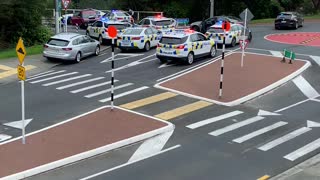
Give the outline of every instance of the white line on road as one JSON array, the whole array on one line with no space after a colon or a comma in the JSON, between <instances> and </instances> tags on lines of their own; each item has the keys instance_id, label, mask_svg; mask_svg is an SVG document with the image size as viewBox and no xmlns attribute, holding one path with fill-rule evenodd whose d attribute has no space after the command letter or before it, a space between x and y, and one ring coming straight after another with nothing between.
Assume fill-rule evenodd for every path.
<instances>
[{"instance_id":1,"label":"white line on road","mask_svg":"<svg viewBox=\"0 0 320 180\"><path fill-rule=\"evenodd\" d=\"M320 102L320 100L318 99L310 99L313 101Z\"/></svg>"},{"instance_id":2,"label":"white line on road","mask_svg":"<svg viewBox=\"0 0 320 180\"><path fill-rule=\"evenodd\" d=\"M28 81L36 79L43 77L44 77L56 74L65 72L67 70L60 70L62 71L51 72L53 73L48 73L41 75L35 77L29 78L26 80Z\"/></svg>"},{"instance_id":3,"label":"white line on road","mask_svg":"<svg viewBox=\"0 0 320 180\"><path fill-rule=\"evenodd\" d=\"M258 130L243 136L235 139L232 141L239 143L241 143L251 139L255 137L270 131L285 125L289 123L281 121L276 123L275 123L271 125Z\"/></svg>"},{"instance_id":4,"label":"white line on road","mask_svg":"<svg viewBox=\"0 0 320 180\"><path fill-rule=\"evenodd\" d=\"M259 149L263 151L267 151L279 145L284 143L297 137L313 129L306 127L301 127L303 128L296 129L296 130L289 133L268 143L258 148Z\"/></svg>"},{"instance_id":5,"label":"white line on road","mask_svg":"<svg viewBox=\"0 0 320 180\"><path fill-rule=\"evenodd\" d=\"M127 95L135 93L141 91L145 89L147 89L150 87L145 86L129 91L119 94L115 95L114 98L115 99L125 96L127 96ZM107 99L98 100L103 103L106 102L110 101L112 99L110 98L105 98Z\"/></svg>"},{"instance_id":6,"label":"white line on road","mask_svg":"<svg viewBox=\"0 0 320 180\"><path fill-rule=\"evenodd\" d=\"M49 73L53 72L55 70L50 70L45 72L44 72L33 75L28 78L29 79L30 79L34 77L35 77Z\"/></svg>"},{"instance_id":7,"label":"white line on road","mask_svg":"<svg viewBox=\"0 0 320 180\"><path fill-rule=\"evenodd\" d=\"M78 72L72 72L70 73L64 74L56 76L55 76L48 78L38 80L30 82L31 83L33 84L41 82L50 80L59 78L71 75L78 74Z\"/></svg>"},{"instance_id":8,"label":"white line on road","mask_svg":"<svg viewBox=\"0 0 320 180\"><path fill-rule=\"evenodd\" d=\"M309 82L300 75L300 76L296 77L298 78L293 79L293 81L297 87L301 90L303 94L309 98L314 98L318 96L319 96L319 94L309 83Z\"/></svg>"},{"instance_id":9,"label":"white line on road","mask_svg":"<svg viewBox=\"0 0 320 180\"><path fill-rule=\"evenodd\" d=\"M223 128L219 129L209 133L209 134L214 136L218 136L225 133L229 132L242 127L256 122L261 120L265 118L260 116L256 116L251 118L250 118L240 122L232 124Z\"/></svg>"},{"instance_id":10,"label":"white line on road","mask_svg":"<svg viewBox=\"0 0 320 180\"><path fill-rule=\"evenodd\" d=\"M270 51L271 54L276 57L281 57L282 59L283 56L281 52L277 51Z\"/></svg>"},{"instance_id":11,"label":"white line on road","mask_svg":"<svg viewBox=\"0 0 320 180\"><path fill-rule=\"evenodd\" d=\"M279 113L277 112L282 112L283 111L291 108L306 102L310 100L311 99L307 99L303 100L294 104L288 106L275 111L273 112Z\"/></svg>"},{"instance_id":12,"label":"white line on road","mask_svg":"<svg viewBox=\"0 0 320 180\"><path fill-rule=\"evenodd\" d=\"M191 129L195 129L206 125L212 123L235 116L244 113L241 111L232 111L234 112L230 112L219 116L204 120L188 125L186 127Z\"/></svg>"},{"instance_id":13,"label":"white line on road","mask_svg":"<svg viewBox=\"0 0 320 180\"><path fill-rule=\"evenodd\" d=\"M91 79L90 79L83 81L78 82L64 86L63 86L56 88L56 89L60 90L72 87L83 84L90 82L96 81L102 79L104 79L104 77L99 77Z\"/></svg>"},{"instance_id":14,"label":"white line on road","mask_svg":"<svg viewBox=\"0 0 320 180\"><path fill-rule=\"evenodd\" d=\"M85 96L83 97L90 98L103 94L104 94L111 91L111 87L110 89L103 90L95 93L93 93ZM133 85L133 83L129 83L121 85L120 85L113 88L115 90L123 88L129 86Z\"/></svg>"},{"instance_id":15,"label":"white line on road","mask_svg":"<svg viewBox=\"0 0 320 180\"><path fill-rule=\"evenodd\" d=\"M300 148L285 156L283 157L286 159L291 160L289 161L294 161L299 158L319 148L320 146L320 138Z\"/></svg>"},{"instance_id":16,"label":"white line on road","mask_svg":"<svg viewBox=\"0 0 320 180\"><path fill-rule=\"evenodd\" d=\"M44 84L41 86L48 86L58 84L60 83L69 81L82 78L85 77L91 76L91 74L86 74L78 76L65 79L59 81L55 81L50 83Z\"/></svg>"},{"instance_id":17,"label":"white line on road","mask_svg":"<svg viewBox=\"0 0 320 180\"><path fill-rule=\"evenodd\" d=\"M152 59L146 61L142 61L138 60L139 61L134 61L128 64L112 70L115 71L113 72L121 70L134 66L138 65L152 61L156 60L156 58ZM106 72L106 73L110 73L113 71L111 70L107 71Z\"/></svg>"},{"instance_id":18,"label":"white line on road","mask_svg":"<svg viewBox=\"0 0 320 180\"><path fill-rule=\"evenodd\" d=\"M114 170L120 169L121 168L135 163L152 157L169 151L181 147L181 145L177 145L172 147L171 147L154 154L140 159L138 159L134 161L128 162L123 164L107 170L100 172L84 178L80 179L81 180L86 180L99 176L103 174L105 174Z\"/></svg>"},{"instance_id":19,"label":"white line on road","mask_svg":"<svg viewBox=\"0 0 320 180\"><path fill-rule=\"evenodd\" d=\"M99 87L110 84L111 82L112 81L109 81L105 82L97 84L90 86L75 90L69 92L73 93L77 93L85 91L91 89L98 87ZM118 80L114 80L114 82L118 82Z\"/></svg>"},{"instance_id":20,"label":"white line on road","mask_svg":"<svg viewBox=\"0 0 320 180\"><path fill-rule=\"evenodd\" d=\"M320 56L310 56L310 58L312 58L320 67Z\"/></svg>"},{"instance_id":21,"label":"white line on road","mask_svg":"<svg viewBox=\"0 0 320 180\"><path fill-rule=\"evenodd\" d=\"M12 136L4 134L0 134L0 142L2 142L8 140L8 139L12 138Z\"/></svg>"}]
</instances>

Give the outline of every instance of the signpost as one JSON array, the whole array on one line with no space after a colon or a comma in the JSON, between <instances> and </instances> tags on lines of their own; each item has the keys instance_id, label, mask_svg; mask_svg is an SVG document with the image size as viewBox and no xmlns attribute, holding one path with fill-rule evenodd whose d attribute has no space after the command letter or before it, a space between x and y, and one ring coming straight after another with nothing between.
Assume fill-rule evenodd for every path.
<instances>
[{"instance_id":1,"label":"signpost","mask_svg":"<svg viewBox=\"0 0 320 180\"><path fill-rule=\"evenodd\" d=\"M21 81L21 91L22 109L22 143L25 144L25 104L24 85L24 81L26 78L24 64L24 59L26 55L26 51L24 46L22 38L20 37L16 47L16 51L20 64L17 68L18 72L18 77Z\"/></svg>"},{"instance_id":2,"label":"signpost","mask_svg":"<svg viewBox=\"0 0 320 180\"><path fill-rule=\"evenodd\" d=\"M241 13L239 14L241 15L239 15L242 20L244 20L244 30L243 37L245 37L247 28L247 22L252 21L250 20L254 17L250 10L247 8ZM246 48L242 48L241 66L242 67L243 67L244 53L244 49ZM243 43L242 46L243 47L247 46L247 44L243 44L247 42L245 40L247 39L241 39L243 40L242 43Z\"/></svg>"},{"instance_id":3,"label":"signpost","mask_svg":"<svg viewBox=\"0 0 320 180\"><path fill-rule=\"evenodd\" d=\"M113 38L112 39L112 42L111 46L112 50L112 56L111 69L112 67L111 72L111 110L113 110L114 102L113 103L114 99L114 41L117 36L117 29L113 26L109 26L108 29L108 33L109 37Z\"/></svg>"},{"instance_id":4,"label":"signpost","mask_svg":"<svg viewBox=\"0 0 320 180\"><path fill-rule=\"evenodd\" d=\"M67 13L67 9L69 5L71 2L71 0L62 0L62 3L65 10L65 18L64 22L65 26L64 24L65 30L66 33L67 31L67 19L68 21Z\"/></svg>"}]
</instances>

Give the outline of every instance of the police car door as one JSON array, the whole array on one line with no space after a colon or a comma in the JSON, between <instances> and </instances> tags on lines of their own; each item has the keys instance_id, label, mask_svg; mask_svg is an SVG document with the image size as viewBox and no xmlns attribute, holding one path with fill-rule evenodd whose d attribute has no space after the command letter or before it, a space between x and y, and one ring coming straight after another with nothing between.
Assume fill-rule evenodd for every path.
<instances>
[{"instance_id":1,"label":"police car door","mask_svg":"<svg viewBox=\"0 0 320 180\"><path fill-rule=\"evenodd\" d=\"M209 40L203 35L199 33L197 34L198 36L200 44L201 42L200 50L201 54L205 54L209 53L211 49L211 45L210 40Z\"/></svg>"},{"instance_id":2,"label":"police car door","mask_svg":"<svg viewBox=\"0 0 320 180\"><path fill-rule=\"evenodd\" d=\"M89 30L89 36L94 37L96 37L94 35L97 22L96 22L91 25L93 26L89 26L88 32Z\"/></svg>"},{"instance_id":3,"label":"police car door","mask_svg":"<svg viewBox=\"0 0 320 180\"><path fill-rule=\"evenodd\" d=\"M193 50L195 56L197 56L201 54L200 46L199 41L200 40L198 36L198 33L194 34L193 34L189 37L191 37L192 50Z\"/></svg>"}]
</instances>

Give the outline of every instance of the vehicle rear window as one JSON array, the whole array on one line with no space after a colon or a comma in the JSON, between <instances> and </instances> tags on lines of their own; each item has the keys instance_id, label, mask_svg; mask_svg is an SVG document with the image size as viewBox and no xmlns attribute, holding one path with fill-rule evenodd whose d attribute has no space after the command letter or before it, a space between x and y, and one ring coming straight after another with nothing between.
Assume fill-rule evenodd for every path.
<instances>
[{"instance_id":1,"label":"vehicle rear window","mask_svg":"<svg viewBox=\"0 0 320 180\"><path fill-rule=\"evenodd\" d=\"M97 17L96 16L96 12L94 11L83 11L82 14L83 14L83 18Z\"/></svg>"},{"instance_id":2,"label":"vehicle rear window","mask_svg":"<svg viewBox=\"0 0 320 180\"><path fill-rule=\"evenodd\" d=\"M160 43L165 44L181 44L185 43L188 38L188 36L180 38L172 37L162 37L160 41Z\"/></svg>"},{"instance_id":3,"label":"vehicle rear window","mask_svg":"<svg viewBox=\"0 0 320 180\"><path fill-rule=\"evenodd\" d=\"M156 21L154 22L156 26L165 26L173 24L172 23L172 21L170 20L159 20L161 21Z\"/></svg>"},{"instance_id":4,"label":"vehicle rear window","mask_svg":"<svg viewBox=\"0 0 320 180\"><path fill-rule=\"evenodd\" d=\"M282 13L284 14L280 14L276 17L279 18L291 18L292 14L288 14Z\"/></svg>"},{"instance_id":5,"label":"vehicle rear window","mask_svg":"<svg viewBox=\"0 0 320 180\"><path fill-rule=\"evenodd\" d=\"M129 15L122 12L116 12L115 14L118 16L127 16Z\"/></svg>"},{"instance_id":6,"label":"vehicle rear window","mask_svg":"<svg viewBox=\"0 0 320 180\"><path fill-rule=\"evenodd\" d=\"M219 28L214 28L212 27L207 30L207 31L211 33L223 33L223 29Z\"/></svg>"},{"instance_id":7,"label":"vehicle rear window","mask_svg":"<svg viewBox=\"0 0 320 180\"><path fill-rule=\"evenodd\" d=\"M70 42L66 40L56 39L49 39L49 42L48 40L47 44L57 46L67 46L69 43Z\"/></svg>"},{"instance_id":8,"label":"vehicle rear window","mask_svg":"<svg viewBox=\"0 0 320 180\"><path fill-rule=\"evenodd\" d=\"M109 24L105 27L114 26L116 29L120 30L125 29L127 26L124 24Z\"/></svg>"},{"instance_id":9,"label":"vehicle rear window","mask_svg":"<svg viewBox=\"0 0 320 180\"><path fill-rule=\"evenodd\" d=\"M144 30L142 29L128 29L123 33L126 35L137 35L142 34L140 33Z\"/></svg>"}]
</instances>

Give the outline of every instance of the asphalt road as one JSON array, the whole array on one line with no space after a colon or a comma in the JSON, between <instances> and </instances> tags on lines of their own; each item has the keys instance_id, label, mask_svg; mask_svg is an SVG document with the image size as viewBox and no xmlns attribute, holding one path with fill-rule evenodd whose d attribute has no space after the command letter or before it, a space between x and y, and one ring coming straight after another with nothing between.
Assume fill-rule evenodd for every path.
<instances>
[{"instance_id":1,"label":"asphalt road","mask_svg":"<svg viewBox=\"0 0 320 180\"><path fill-rule=\"evenodd\" d=\"M175 132L164 148L165 149L179 145L180 147L166 151L160 154L132 164L125 164L140 144L136 144L131 146L32 177L29 179L79 179L113 168L114 169L90 179L146 179L212 179L241 180L256 179L265 175L276 175L311 157L320 152L320 148L297 158L288 155L299 148L320 138L320 132L318 128L307 129L307 120L320 122L319 115L320 102L315 100L307 100L309 94L298 88L299 82L291 81L268 93L238 106L232 107L213 105L170 119L176 126ZM110 79L110 62L103 62L111 56L110 49L100 56L87 58L78 64L63 63L50 69L51 73L60 72L56 74L31 78L26 82L26 117L35 119L25 128L29 132L48 126L109 103L103 103L99 101L109 97L108 93L101 94L96 93L109 88L109 85L98 85ZM155 49L148 52L129 52L136 55L116 55L116 68L122 68L115 71L116 86L123 87L116 90L116 95L137 90L133 93L116 99L114 104L119 105L159 94L166 92L152 87L153 85L169 76L197 66L211 60L207 58L200 59L191 66L174 63L162 64L154 57ZM268 34L292 31L296 30L289 30L275 31L271 25L252 26L253 40L246 51L267 54L272 54L285 48L290 49L298 53L297 58L310 61L314 65L301 75L316 91L320 93L319 72L319 66L310 56L320 56L320 48L288 45L266 41L263 37ZM6 123L20 119L20 84L16 82L1 85L0 92L0 98L6 101L0 101L1 107L0 112L1 116L0 123ZM154 116L194 102L199 100L179 95L147 106L139 107L135 111ZM219 134L224 127L256 117L260 109L280 113L280 116L264 116L265 118L249 125ZM299 129L308 131L285 143L265 151L261 150L263 145ZM241 114L195 129L191 129L186 126L200 121L229 113L240 110ZM77 76L84 76L83 79L97 79L85 84L74 85L78 80L72 80L65 82L57 82L60 78L46 79L60 74L67 78ZM250 139L244 139L242 136L275 124L280 127ZM21 135L21 130L2 125L0 125L0 133L10 135L15 137ZM320 28L319 24L307 24L297 31L315 32ZM304 102L291 108L282 109L302 101ZM215 131L216 135L210 135L210 133ZM227 51L234 50L227 47Z\"/></svg>"}]
</instances>

